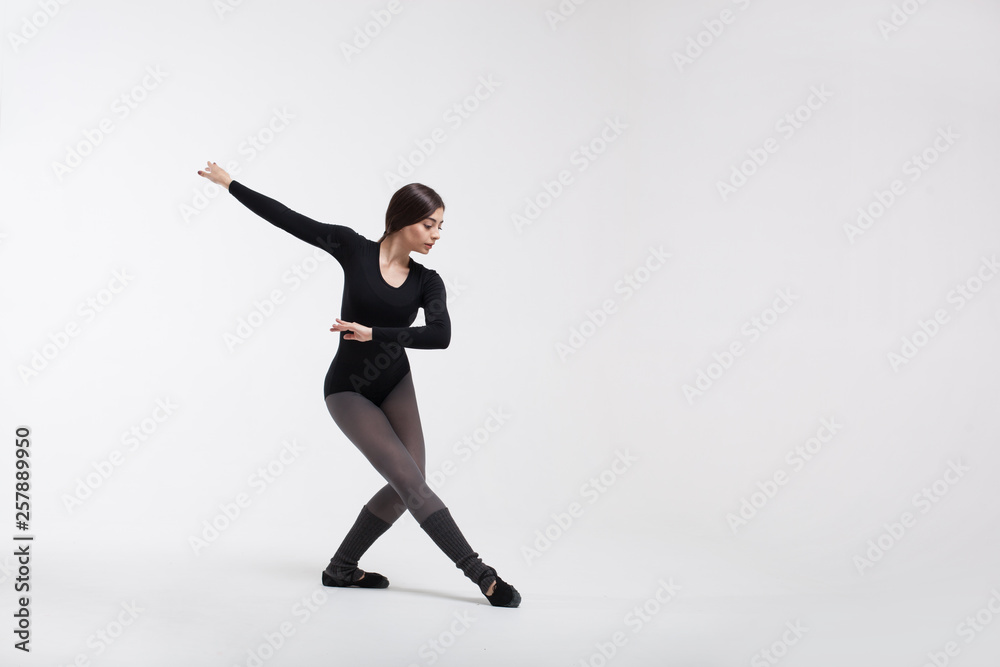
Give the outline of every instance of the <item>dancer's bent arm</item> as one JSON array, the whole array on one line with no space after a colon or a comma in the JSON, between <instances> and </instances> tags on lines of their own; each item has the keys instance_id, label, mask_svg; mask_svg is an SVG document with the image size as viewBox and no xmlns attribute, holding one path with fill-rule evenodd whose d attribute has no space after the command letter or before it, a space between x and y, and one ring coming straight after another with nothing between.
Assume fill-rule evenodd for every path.
<instances>
[{"instance_id":1,"label":"dancer's bent arm","mask_svg":"<svg viewBox=\"0 0 1000 667\"><path fill-rule=\"evenodd\" d=\"M442 280L437 272L429 269L430 276L426 282L421 304L425 317L426 326L412 327L387 327L377 326L371 327L372 340L378 342L395 342L404 347L419 349L443 349L449 346L451 334L451 325L446 303L446 290Z\"/></svg>"}]
</instances>

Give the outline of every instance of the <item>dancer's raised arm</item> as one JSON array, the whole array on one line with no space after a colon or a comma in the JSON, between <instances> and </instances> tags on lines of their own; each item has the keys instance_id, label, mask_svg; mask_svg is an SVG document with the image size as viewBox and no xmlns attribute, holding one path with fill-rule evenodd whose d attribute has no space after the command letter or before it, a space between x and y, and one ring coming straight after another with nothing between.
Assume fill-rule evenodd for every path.
<instances>
[{"instance_id":1,"label":"dancer's raised arm","mask_svg":"<svg viewBox=\"0 0 1000 667\"><path fill-rule=\"evenodd\" d=\"M325 250L340 260L364 239L350 227L335 224L323 223L296 212L279 202L255 191L235 180L223 169L214 162L209 161L205 170L199 170L198 174L228 189L231 194L253 212L279 228L310 244Z\"/></svg>"}]
</instances>

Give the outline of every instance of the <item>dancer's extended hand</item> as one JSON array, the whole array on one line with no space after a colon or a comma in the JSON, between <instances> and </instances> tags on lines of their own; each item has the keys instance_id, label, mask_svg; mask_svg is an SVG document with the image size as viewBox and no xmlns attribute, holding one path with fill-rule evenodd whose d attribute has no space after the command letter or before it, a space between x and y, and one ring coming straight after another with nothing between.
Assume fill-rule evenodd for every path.
<instances>
[{"instance_id":1,"label":"dancer's extended hand","mask_svg":"<svg viewBox=\"0 0 1000 667\"><path fill-rule=\"evenodd\" d=\"M343 331L350 331L343 337L347 340L355 340L363 342L372 340L372 328L352 322L347 322L336 317L337 324L333 325L330 330L338 332Z\"/></svg>"},{"instance_id":2,"label":"dancer's extended hand","mask_svg":"<svg viewBox=\"0 0 1000 667\"><path fill-rule=\"evenodd\" d=\"M229 174L222 168L218 166L216 162L207 161L207 166L204 171L200 170L197 173L213 182L222 186L228 189L230 184L233 180Z\"/></svg>"}]
</instances>

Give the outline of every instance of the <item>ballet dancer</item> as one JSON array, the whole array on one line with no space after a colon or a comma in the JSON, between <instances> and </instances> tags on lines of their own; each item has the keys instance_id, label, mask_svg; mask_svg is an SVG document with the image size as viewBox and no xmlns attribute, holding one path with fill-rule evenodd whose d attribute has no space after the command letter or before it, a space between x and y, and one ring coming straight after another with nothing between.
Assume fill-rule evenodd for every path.
<instances>
[{"instance_id":1,"label":"ballet dancer","mask_svg":"<svg viewBox=\"0 0 1000 667\"><path fill-rule=\"evenodd\" d=\"M442 234L444 203L435 190L415 182L393 193L386 212L385 231L377 243L366 238L347 226L317 222L245 186L212 161L196 173L223 187L255 214L294 236L333 255L345 272L340 316L329 330L340 333L338 347L324 380L324 399L334 422L387 482L364 506L322 575L322 584L335 587L387 588L387 577L358 568L359 557L407 510L437 545L480 589L494 607L517 607L522 597L472 550L444 503L425 482L425 446L406 349L445 349L450 343L451 329L442 277L409 257L410 252L428 254ZM424 310L425 326L411 327L419 307Z\"/></svg>"}]
</instances>

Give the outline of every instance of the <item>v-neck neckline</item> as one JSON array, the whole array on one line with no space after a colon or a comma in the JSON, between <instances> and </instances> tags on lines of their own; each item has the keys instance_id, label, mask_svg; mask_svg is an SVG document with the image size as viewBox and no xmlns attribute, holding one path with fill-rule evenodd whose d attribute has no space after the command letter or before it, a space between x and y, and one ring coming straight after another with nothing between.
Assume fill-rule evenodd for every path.
<instances>
[{"instance_id":1,"label":"v-neck neckline","mask_svg":"<svg viewBox=\"0 0 1000 667\"><path fill-rule=\"evenodd\" d=\"M398 290L404 287L408 283L414 272L413 263L412 258L408 258L408 272L403 282L398 286L394 286L389 283L382 274L381 269L380 252L381 244L377 242L375 255L376 265L376 270L380 279L384 285L393 290Z\"/></svg>"}]
</instances>

